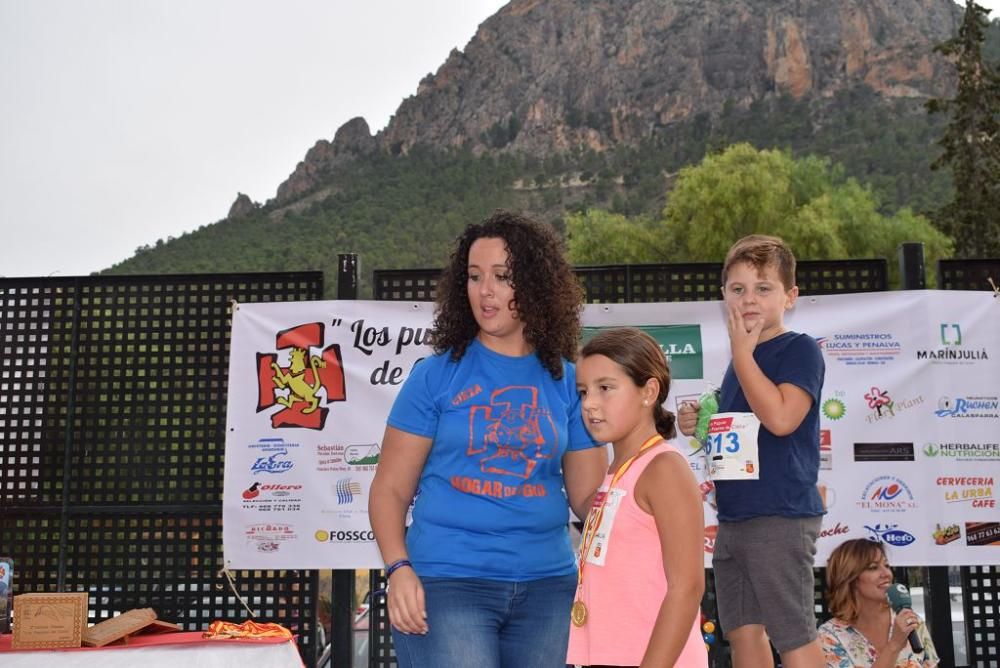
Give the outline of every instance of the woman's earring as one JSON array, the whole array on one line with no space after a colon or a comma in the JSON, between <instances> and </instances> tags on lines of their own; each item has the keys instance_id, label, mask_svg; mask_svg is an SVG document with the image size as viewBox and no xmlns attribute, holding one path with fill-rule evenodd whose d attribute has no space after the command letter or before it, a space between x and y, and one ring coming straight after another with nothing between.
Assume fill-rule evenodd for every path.
<instances>
[{"instance_id":1,"label":"woman's earring","mask_svg":"<svg viewBox=\"0 0 1000 668\"><path fill-rule=\"evenodd\" d=\"M644 406L648 406L649 404L648 400L643 400L643 404Z\"/></svg>"}]
</instances>

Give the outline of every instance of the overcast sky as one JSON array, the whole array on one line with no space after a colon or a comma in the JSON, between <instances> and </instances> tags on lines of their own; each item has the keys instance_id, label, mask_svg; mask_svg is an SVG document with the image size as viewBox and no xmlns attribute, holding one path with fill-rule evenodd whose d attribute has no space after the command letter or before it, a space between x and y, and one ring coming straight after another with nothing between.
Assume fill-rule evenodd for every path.
<instances>
[{"instance_id":1,"label":"overcast sky","mask_svg":"<svg viewBox=\"0 0 1000 668\"><path fill-rule=\"evenodd\" d=\"M0 276L80 275L103 269L132 255L137 247L223 219L239 191L262 203L275 195L276 189L319 138L332 139L337 128L352 117L364 116L373 133L383 128L403 98L415 93L420 78L437 70L453 47L463 49L481 23L506 3L502 0L77 0L0 0ZM1000 0L979 0L997 13Z\"/></svg>"}]
</instances>

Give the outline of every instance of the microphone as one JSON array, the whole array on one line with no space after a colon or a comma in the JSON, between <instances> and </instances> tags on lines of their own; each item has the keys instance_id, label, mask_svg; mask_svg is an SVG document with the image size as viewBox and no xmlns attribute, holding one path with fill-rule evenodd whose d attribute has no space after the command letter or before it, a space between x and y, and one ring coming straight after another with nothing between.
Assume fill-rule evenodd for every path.
<instances>
[{"instance_id":1,"label":"microphone","mask_svg":"<svg viewBox=\"0 0 1000 668\"><path fill-rule=\"evenodd\" d=\"M904 609L912 609L912 602L911 597L906 586L901 583L895 583L890 586L887 592L888 601L893 611L897 614ZM924 649L915 628L908 636L909 643L913 652L918 654L923 653Z\"/></svg>"}]
</instances>

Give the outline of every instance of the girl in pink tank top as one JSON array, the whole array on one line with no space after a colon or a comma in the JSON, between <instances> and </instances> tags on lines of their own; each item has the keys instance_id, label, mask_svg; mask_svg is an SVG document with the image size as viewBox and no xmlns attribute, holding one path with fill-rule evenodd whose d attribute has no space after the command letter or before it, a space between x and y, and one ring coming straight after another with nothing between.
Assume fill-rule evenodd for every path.
<instances>
[{"instance_id":1,"label":"girl in pink tank top","mask_svg":"<svg viewBox=\"0 0 1000 668\"><path fill-rule=\"evenodd\" d=\"M702 499L694 477L684 456L664 440L675 435L673 414L661 407L669 392L670 376L663 351L652 337L636 328L616 328L600 332L583 347L577 367L577 384L585 423L595 439L612 443L615 454L604 481L595 495L583 531L579 559L579 584L573 606L567 663L583 666L708 667L707 651L700 632L700 603L704 588Z\"/></svg>"}]
</instances>

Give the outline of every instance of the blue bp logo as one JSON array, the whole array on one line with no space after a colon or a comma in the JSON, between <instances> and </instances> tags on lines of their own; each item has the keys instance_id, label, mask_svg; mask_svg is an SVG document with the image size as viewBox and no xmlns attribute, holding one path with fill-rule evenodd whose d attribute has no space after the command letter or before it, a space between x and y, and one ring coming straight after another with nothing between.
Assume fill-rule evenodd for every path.
<instances>
[{"instance_id":1,"label":"blue bp logo","mask_svg":"<svg viewBox=\"0 0 1000 668\"><path fill-rule=\"evenodd\" d=\"M869 532L869 539L874 541L881 542L898 547L904 547L916 541L914 536L905 530L899 529L897 524L877 524L873 526L865 525L865 529Z\"/></svg>"}]
</instances>

